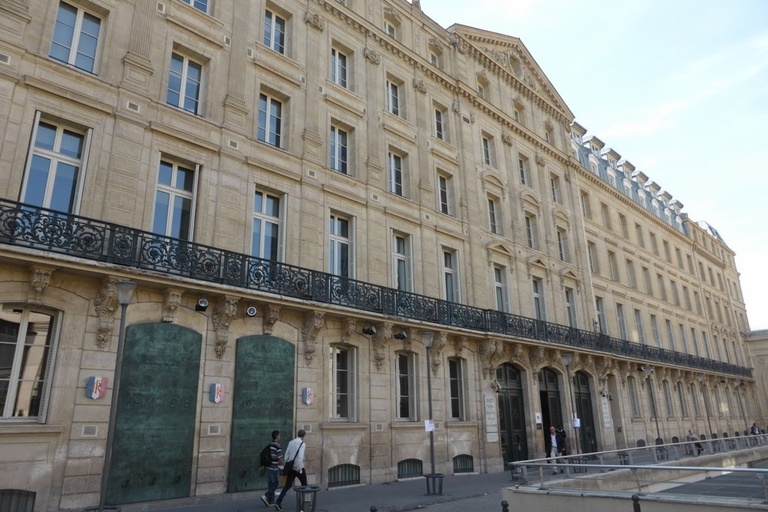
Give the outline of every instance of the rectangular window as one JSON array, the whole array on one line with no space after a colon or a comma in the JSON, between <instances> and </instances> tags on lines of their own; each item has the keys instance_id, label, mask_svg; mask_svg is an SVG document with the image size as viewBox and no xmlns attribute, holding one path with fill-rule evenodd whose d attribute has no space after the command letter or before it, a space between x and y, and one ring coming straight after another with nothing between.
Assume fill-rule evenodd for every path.
<instances>
[{"instance_id":1,"label":"rectangular window","mask_svg":"<svg viewBox=\"0 0 768 512\"><path fill-rule=\"evenodd\" d=\"M601 210L603 225L606 229L611 230L612 228L609 209L607 204L601 203Z\"/></svg>"},{"instance_id":2,"label":"rectangular window","mask_svg":"<svg viewBox=\"0 0 768 512\"><path fill-rule=\"evenodd\" d=\"M345 174L349 174L348 163L348 133L343 129L336 126L331 126L330 137L330 168L335 171Z\"/></svg>"},{"instance_id":3,"label":"rectangular window","mask_svg":"<svg viewBox=\"0 0 768 512\"><path fill-rule=\"evenodd\" d=\"M614 282L619 282L619 274L617 265L616 254L612 251L607 251L608 258L610 277Z\"/></svg>"},{"instance_id":4,"label":"rectangular window","mask_svg":"<svg viewBox=\"0 0 768 512\"><path fill-rule=\"evenodd\" d=\"M651 314L650 316L651 320L652 332L655 343L657 347L661 348L661 341L658 322L656 315Z\"/></svg>"},{"instance_id":5,"label":"rectangular window","mask_svg":"<svg viewBox=\"0 0 768 512\"><path fill-rule=\"evenodd\" d=\"M331 375L329 381L330 388L328 394L330 401L331 419L354 421L356 418L356 404L355 400L356 380L356 353L354 348L342 346L330 346L330 365Z\"/></svg>"},{"instance_id":6,"label":"rectangular window","mask_svg":"<svg viewBox=\"0 0 768 512\"><path fill-rule=\"evenodd\" d=\"M662 241L664 250L665 256L666 261L671 263L671 257L670 246L668 242L669 241L664 240Z\"/></svg>"},{"instance_id":7,"label":"rectangular window","mask_svg":"<svg viewBox=\"0 0 768 512\"><path fill-rule=\"evenodd\" d=\"M65 2L60 2L58 9L49 55L52 58L90 73L94 72L100 32L101 19Z\"/></svg>"},{"instance_id":8,"label":"rectangular window","mask_svg":"<svg viewBox=\"0 0 768 512\"><path fill-rule=\"evenodd\" d=\"M170 65L168 85L166 102L170 105L183 109L194 114L200 114L200 98L202 78L202 65L178 53L173 51Z\"/></svg>"},{"instance_id":9,"label":"rectangular window","mask_svg":"<svg viewBox=\"0 0 768 512\"><path fill-rule=\"evenodd\" d=\"M495 200L491 198L488 198L489 225L490 232L495 234L499 234L499 225L497 221L497 215L496 211L497 209Z\"/></svg>"},{"instance_id":10,"label":"rectangular window","mask_svg":"<svg viewBox=\"0 0 768 512\"><path fill-rule=\"evenodd\" d=\"M684 267L681 250L680 249L676 247L675 252L677 264L680 269L684 269Z\"/></svg>"},{"instance_id":11,"label":"rectangular window","mask_svg":"<svg viewBox=\"0 0 768 512\"><path fill-rule=\"evenodd\" d=\"M552 197L552 201L559 204L562 204L562 198L561 185L559 176L555 175L551 175L550 179L551 193Z\"/></svg>"},{"instance_id":12,"label":"rectangular window","mask_svg":"<svg viewBox=\"0 0 768 512\"><path fill-rule=\"evenodd\" d=\"M582 191L580 195L582 211L584 217L588 219L592 219L592 214L591 210L590 199L588 193Z\"/></svg>"},{"instance_id":13,"label":"rectangular window","mask_svg":"<svg viewBox=\"0 0 768 512\"><path fill-rule=\"evenodd\" d=\"M443 278L443 290L445 300L451 302L460 302L458 283L457 255L455 251L443 249L443 264L442 268Z\"/></svg>"},{"instance_id":14,"label":"rectangular window","mask_svg":"<svg viewBox=\"0 0 768 512\"><path fill-rule=\"evenodd\" d=\"M388 157L388 191L399 196L404 196L403 177L403 158L395 153L389 152Z\"/></svg>"},{"instance_id":15,"label":"rectangular window","mask_svg":"<svg viewBox=\"0 0 768 512\"><path fill-rule=\"evenodd\" d=\"M33 133L33 141L28 158L27 170L21 196L24 203L67 213L76 213L79 200L81 172L87 153L90 130L86 134L42 120L38 120Z\"/></svg>"},{"instance_id":16,"label":"rectangular window","mask_svg":"<svg viewBox=\"0 0 768 512\"><path fill-rule=\"evenodd\" d=\"M204 13L208 13L208 0L181 0L185 3L190 5L195 8Z\"/></svg>"},{"instance_id":17,"label":"rectangular window","mask_svg":"<svg viewBox=\"0 0 768 512\"><path fill-rule=\"evenodd\" d=\"M281 54L286 54L286 20L275 13L267 9L265 12L264 25L264 36L263 43L271 49Z\"/></svg>"},{"instance_id":18,"label":"rectangular window","mask_svg":"<svg viewBox=\"0 0 768 512\"><path fill-rule=\"evenodd\" d=\"M629 399L630 399L630 405L631 413L633 418L640 418L640 410L637 392L636 381L634 377L628 377L627 379Z\"/></svg>"},{"instance_id":19,"label":"rectangular window","mask_svg":"<svg viewBox=\"0 0 768 512\"><path fill-rule=\"evenodd\" d=\"M598 328L601 333L606 333L607 331L604 303L603 299L600 297L595 297L595 303L597 319L598 324Z\"/></svg>"},{"instance_id":20,"label":"rectangular window","mask_svg":"<svg viewBox=\"0 0 768 512\"><path fill-rule=\"evenodd\" d=\"M642 267L642 271L645 293L651 296L653 295L652 285L650 275L650 271L648 267Z\"/></svg>"},{"instance_id":21,"label":"rectangular window","mask_svg":"<svg viewBox=\"0 0 768 512\"><path fill-rule=\"evenodd\" d=\"M259 97L259 119L257 137L258 140L272 145L276 147L281 147L282 139L282 111L283 105L281 101L265 94L261 93Z\"/></svg>"},{"instance_id":22,"label":"rectangular window","mask_svg":"<svg viewBox=\"0 0 768 512\"><path fill-rule=\"evenodd\" d=\"M438 177L438 189L439 211L444 214L453 215L453 181L451 176L439 174Z\"/></svg>"},{"instance_id":23,"label":"rectangular window","mask_svg":"<svg viewBox=\"0 0 768 512\"><path fill-rule=\"evenodd\" d=\"M661 274L657 274L657 279L658 287L660 295L660 298L665 301L667 300L667 294L663 275Z\"/></svg>"},{"instance_id":24,"label":"rectangular window","mask_svg":"<svg viewBox=\"0 0 768 512\"><path fill-rule=\"evenodd\" d=\"M495 152L493 138L486 134L483 134L481 141L483 160L484 165L495 166Z\"/></svg>"},{"instance_id":25,"label":"rectangular window","mask_svg":"<svg viewBox=\"0 0 768 512\"><path fill-rule=\"evenodd\" d=\"M434 132L436 138L443 141L448 142L447 119L448 119L445 108L439 107L435 107L434 112Z\"/></svg>"},{"instance_id":26,"label":"rectangular window","mask_svg":"<svg viewBox=\"0 0 768 512\"><path fill-rule=\"evenodd\" d=\"M494 275L494 286L496 310L504 312L509 312L508 291L507 287L506 272L507 272L505 267L495 265L493 269Z\"/></svg>"},{"instance_id":27,"label":"rectangular window","mask_svg":"<svg viewBox=\"0 0 768 512\"><path fill-rule=\"evenodd\" d=\"M620 213L619 218L621 234L625 239L629 239L628 228L626 216Z\"/></svg>"},{"instance_id":28,"label":"rectangular window","mask_svg":"<svg viewBox=\"0 0 768 512\"><path fill-rule=\"evenodd\" d=\"M565 287L565 296L566 316L568 320L568 325L573 328L577 327L576 305L575 300L574 290L571 288Z\"/></svg>"},{"instance_id":29,"label":"rectangular window","mask_svg":"<svg viewBox=\"0 0 768 512\"><path fill-rule=\"evenodd\" d=\"M350 219L331 213L329 220L329 246L330 250L329 257L329 273L338 276L346 278L352 278L351 255Z\"/></svg>"},{"instance_id":30,"label":"rectangular window","mask_svg":"<svg viewBox=\"0 0 768 512\"><path fill-rule=\"evenodd\" d=\"M690 329L694 354L698 357L702 356L701 355L698 344L698 341L696 333L695 328L691 327Z\"/></svg>"},{"instance_id":31,"label":"rectangular window","mask_svg":"<svg viewBox=\"0 0 768 512\"><path fill-rule=\"evenodd\" d=\"M393 234L393 264L394 286L397 290L406 291L412 291L411 268L411 260L410 237L399 234Z\"/></svg>"},{"instance_id":32,"label":"rectangular window","mask_svg":"<svg viewBox=\"0 0 768 512\"><path fill-rule=\"evenodd\" d=\"M669 383L666 379L662 383L663 390L667 417L670 418L674 417L674 411L672 401L671 393Z\"/></svg>"},{"instance_id":33,"label":"rectangular window","mask_svg":"<svg viewBox=\"0 0 768 512\"><path fill-rule=\"evenodd\" d=\"M686 309L690 311L692 310L690 297L689 290L687 286L682 286L684 304Z\"/></svg>"},{"instance_id":34,"label":"rectangular window","mask_svg":"<svg viewBox=\"0 0 768 512\"><path fill-rule=\"evenodd\" d=\"M589 266L590 264L590 271L593 273L599 273L599 261L598 261L596 245L592 241L587 243Z\"/></svg>"},{"instance_id":35,"label":"rectangular window","mask_svg":"<svg viewBox=\"0 0 768 512\"><path fill-rule=\"evenodd\" d=\"M652 251L655 256L658 256L659 254L656 235L653 233L649 233L651 243Z\"/></svg>"},{"instance_id":36,"label":"rectangular window","mask_svg":"<svg viewBox=\"0 0 768 512\"><path fill-rule=\"evenodd\" d=\"M397 394L398 398L397 419L403 420L416 421L416 413L417 409L416 405L415 384L415 354L409 353L397 353Z\"/></svg>"},{"instance_id":37,"label":"rectangular window","mask_svg":"<svg viewBox=\"0 0 768 512\"><path fill-rule=\"evenodd\" d=\"M343 52L336 48L331 48L331 61L330 65L331 69L331 81L336 84L347 89L347 55Z\"/></svg>"},{"instance_id":38,"label":"rectangular window","mask_svg":"<svg viewBox=\"0 0 768 512\"><path fill-rule=\"evenodd\" d=\"M626 259L626 268L628 281L628 285L633 289L637 289L637 285L634 264L632 260Z\"/></svg>"},{"instance_id":39,"label":"rectangular window","mask_svg":"<svg viewBox=\"0 0 768 512\"><path fill-rule=\"evenodd\" d=\"M520 157L518 160L518 166L520 183L525 186L530 186L530 178L529 163L528 159L524 157Z\"/></svg>"},{"instance_id":40,"label":"rectangular window","mask_svg":"<svg viewBox=\"0 0 768 512\"><path fill-rule=\"evenodd\" d=\"M397 35L396 26L392 23L388 21L384 21L384 30L386 34L390 37L394 39L397 39Z\"/></svg>"},{"instance_id":41,"label":"rectangular window","mask_svg":"<svg viewBox=\"0 0 768 512\"><path fill-rule=\"evenodd\" d=\"M623 340L627 340L628 338L624 311L622 303L616 303L617 324L619 332L619 338Z\"/></svg>"},{"instance_id":42,"label":"rectangular window","mask_svg":"<svg viewBox=\"0 0 768 512\"><path fill-rule=\"evenodd\" d=\"M546 321L546 315L543 284L542 280L538 278L534 278L532 281L534 313L534 318L542 321Z\"/></svg>"},{"instance_id":43,"label":"rectangular window","mask_svg":"<svg viewBox=\"0 0 768 512\"><path fill-rule=\"evenodd\" d=\"M670 280L670 287L672 295L672 300L674 305L676 306L680 306L680 300L678 287L676 281L672 280Z\"/></svg>"},{"instance_id":44,"label":"rectangular window","mask_svg":"<svg viewBox=\"0 0 768 512\"><path fill-rule=\"evenodd\" d=\"M464 385L464 361L459 358L451 358L448 360L449 372L449 385L450 399L451 419L455 420L462 421L467 419L465 412L466 411Z\"/></svg>"},{"instance_id":45,"label":"rectangular window","mask_svg":"<svg viewBox=\"0 0 768 512\"><path fill-rule=\"evenodd\" d=\"M252 243L251 256L278 262L279 254L281 215L281 202L278 196L257 190L254 196L253 210Z\"/></svg>"},{"instance_id":46,"label":"rectangular window","mask_svg":"<svg viewBox=\"0 0 768 512\"><path fill-rule=\"evenodd\" d=\"M386 104L387 112L397 116L401 117L400 93L400 89L398 84L388 79L386 82Z\"/></svg>"},{"instance_id":47,"label":"rectangular window","mask_svg":"<svg viewBox=\"0 0 768 512\"><path fill-rule=\"evenodd\" d=\"M566 230L562 228L557 228L557 234L558 250L560 259L565 262L569 262L570 260L568 241Z\"/></svg>"},{"instance_id":48,"label":"rectangular window","mask_svg":"<svg viewBox=\"0 0 768 512\"><path fill-rule=\"evenodd\" d=\"M681 323L679 325L679 330L682 347L682 351L687 354L690 354L689 349L687 343L687 339L685 330L685 326Z\"/></svg>"},{"instance_id":49,"label":"rectangular window","mask_svg":"<svg viewBox=\"0 0 768 512\"><path fill-rule=\"evenodd\" d=\"M683 383L681 382L677 382L676 387L677 389L678 401L682 417L688 417L688 413L685 400L684 394Z\"/></svg>"},{"instance_id":50,"label":"rectangular window","mask_svg":"<svg viewBox=\"0 0 768 512\"><path fill-rule=\"evenodd\" d=\"M525 221L527 244L529 248L534 249L538 249L538 232L536 218L533 214L526 213L525 217Z\"/></svg>"},{"instance_id":51,"label":"rectangular window","mask_svg":"<svg viewBox=\"0 0 768 512\"><path fill-rule=\"evenodd\" d=\"M677 350L672 324L670 320L665 320L665 324L668 338L669 345L669 349L675 351Z\"/></svg>"},{"instance_id":52,"label":"rectangular window","mask_svg":"<svg viewBox=\"0 0 768 512\"><path fill-rule=\"evenodd\" d=\"M161 160L158 172L152 231L156 234L184 240L191 240L192 232L192 220L193 196L195 185L195 171L171 161Z\"/></svg>"},{"instance_id":53,"label":"rectangular window","mask_svg":"<svg viewBox=\"0 0 768 512\"><path fill-rule=\"evenodd\" d=\"M690 383L690 396L694 407L694 411L695 417L701 417L701 413L700 406L698 398L698 394L694 383Z\"/></svg>"},{"instance_id":54,"label":"rectangular window","mask_svg":"<svg viewBox=\"0 0 768 512\"><path fill-rule=\"evenodd\" d=\"M643 233L642 226L636 222L635 227L637 243L641 248L645 248L645 241Z\"/></svg>"},{"instance_id":55,"label":"rectangular window","mask_svg":"<svg viewBox=\"0 0 768 512\"><path fill-rule=\"evenodd\" d=\"M647 343L645 337L644 328L641 311L639 309L635 309L634 312L636 328L639 343L644 345Z\"/></svg>"}]
</instances>

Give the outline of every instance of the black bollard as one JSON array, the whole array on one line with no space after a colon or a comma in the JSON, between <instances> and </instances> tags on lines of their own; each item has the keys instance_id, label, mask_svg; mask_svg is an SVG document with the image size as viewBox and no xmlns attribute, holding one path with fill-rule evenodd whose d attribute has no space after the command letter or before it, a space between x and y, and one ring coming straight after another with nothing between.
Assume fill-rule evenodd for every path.
<instances>
[{"instance_id":1,"label":"black bollard","mask_svg":"<svg viewBox=\"0 0 768 512\"><path fill-rule=\"evenodd\" d=\"M505 500L504 499L501 503L502 508L502 512L509 512L509 503Z\"/></svg>"},{"instance_id":2,"label":"black bollard","mask_svg":"<svg viewBox=\"0 0 768 512\"><path fill-rule=\"evenodd\" d=\"M375 506L371 506L370 508L370 512L377 512L377 507Z\"/></svg>"},{"instance_id":3,"label":"black bollard","mask_svg":"<svg viewBox=\"0 0 768 512\"><path fill-rule=\"evenodd\" d=\"M633 512L641 512L640 502L639 504L640 499L638 495L634 494L631 498L633 502Z\"/></svg>"}]
</instances>

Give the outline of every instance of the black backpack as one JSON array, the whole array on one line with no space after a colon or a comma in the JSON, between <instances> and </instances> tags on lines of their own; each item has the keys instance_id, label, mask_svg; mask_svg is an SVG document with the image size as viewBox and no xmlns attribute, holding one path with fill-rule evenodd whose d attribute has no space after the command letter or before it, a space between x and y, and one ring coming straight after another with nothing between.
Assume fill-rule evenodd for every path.
<instances>
[{"instance_id":1,"label":"black backpack","mask_svg":"<svg viewBox=\"0 0 768 512\"><path fill-rule=\"evenodd\" d=\"M271 443L267 444L261 451L259 456L260 460L260 467L270 467L272 464L271 447Z\"/></svg>"}]
</instances>

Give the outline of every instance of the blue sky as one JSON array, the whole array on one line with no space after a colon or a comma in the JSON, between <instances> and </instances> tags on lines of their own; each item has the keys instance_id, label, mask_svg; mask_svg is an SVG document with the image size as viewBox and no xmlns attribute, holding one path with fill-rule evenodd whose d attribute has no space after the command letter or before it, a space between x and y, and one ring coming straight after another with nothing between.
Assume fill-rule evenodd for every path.
<instances>
[{"instance_id":1,"label":"blue sky","mask_svg":"<svg viewBox=\"0 0 768 512\"><path fill-rule=\"evenodd\" d=\"M676 0L672 1L588 0L421 0L422 10L444 28L456 22L520 38L581 124L670 193L694 221L705 220L715 227L735 253L751 329L768 329L768 239L764 225L768 220L768 201L763 197L768 189L768 28L768 0Z\"/></svg>"}]
</instances>

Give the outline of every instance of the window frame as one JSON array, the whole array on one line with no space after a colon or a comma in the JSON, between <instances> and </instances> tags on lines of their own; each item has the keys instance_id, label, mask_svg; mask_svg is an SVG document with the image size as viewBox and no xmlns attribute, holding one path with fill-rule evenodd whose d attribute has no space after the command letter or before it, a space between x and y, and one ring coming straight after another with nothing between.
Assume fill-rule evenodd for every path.
<instances>
[{"instance_id":1,"label":"window frame","mask_svg":"<svg viewBox=\"0 0 768 512\"><path fill-rule=\"evenodd\" d=\"M151 232L158 235L185 241L190 241L194 240L195 217L197 192L200 169L200 165L190 165L169 155L161 155L158 162L153 199L152 220ZM190 199L186 238L180 235L174 235L172 226L176 221L171 210L175 210L175 199ZM166 212L165 225L162 232L157 231L158 197L161 192L167 194L172 200L168 201L169 208ZM192 190L180 189L177 185L179 181L179 169L192 174ZM162 165L171 166L171 184L164 184L160 182Z\"/></svg>"},{"instance_id":2,"label":"window frame","mask_svg":"<svg viewBox=\"0 0 768 512\"><path fill-rule=\"evenodd\" d=\"M288 34L289 26L288 18L277 12L274 8L267 6L264 11L264 18L262 43L268 48L282 55L288 55L288 42L289 38ZM276 27L280 30L275 30ZM279 39L282 35L282 40Z\"/></svg>"},{"instance_id":3,"label":"window frame","mask_svg":"<svg viewBox=\"0 0 768 512\"><path fill-rule=\"evenodd\" d=\"M391 150L388 153L387 165L388 175L388 192L401 197L406 197L405 176L405 156Z\"/></svg>"},{"instance_id":4,"label":"window frame","mask_svg":"<svg viewBox=\"0 0 768 512\"><path fill-rule=\"evenodd\" d=\"M397 403L395 409L395 416L397 421L408 421L415 422L418 418L418 407L416 389L417 356L414 352L402 351L395 352L396 360L395 372L396 383ZM405 410L403 402L405 399Z\"/></svg>"},{"instance_id":5,"label":"window frame","mask_svg":"<svg viewBox=\"0 0 768 512\"><path fill-rule=\"evenodd\" d=\"M285 104L286 102L282 99L264 91L260 91L258 101L258 112L257 139L260 142L278 148L283 149L284 118Z\"/></svg>"},{"instance_id":6,"label":"window frame","mask_svg":"<svg viewBox=\"0 0 768 512\"><path fill-rule=\"evenodd\" d=\"M168 81L166 89L166 104L170 106L197 116L203 116L204 73L205 67L204 63L193 58L179 50L175 50L171 52L171 57L168 72ZM187 92L189 87L195 85L195 79L189 75L190 69L196 69L199 74L199 80L197 80L197 93L193 96L188 96ZM178 92L172 89L172 79L177 76L179 84ZM174 63L178 63L181 60L181 73L175 68ZM189 108L187 102L190 98L194 103L194 108ZM175 104L171 98L172 94L178 96L178 100Z\"/></svg>"},{"instance_id":7,"label":"window frame","mask_svg":"<svg viewBox=\"0 0 768 512\"><path fill-rule=\"evenodd\" d=\"M397 117L404 118L402 91L402 82L389 76L386 80L385 90L386 102L386 111L391 114Z\"/></svg>"},{"instance_id":8,"label":"window frame","mask_svg":"<svg viewBox=\"0 0 768 512\"><path fill-rule=\"evenodd\" d=\"M458 251L454 249L443 247L441 251L442 255L441 261L442 263L441 271L442 275L442 290L444 299L449 302L460 303L461 299L459 272L459 260Z\"/></svg>"},{"instance_id":9,"label":"window frame","mask_svg":"<svg viewBox=\"0 0 768 512\"><path fill-rule=\"evenodd\" d=\"M68 2L60 1L56 12L56 16L53 27L48 55L51 59L90 74L97 75L96 70L100 64L100 60L104 18L78 5ZM61 41L57 41L57 27L64 23L59 21L64 5L75 11L75 22L71 34L67 32L66 37L71 37L69 48ZM98 33L94 36L84 31L84 24L88 17L98 20ZM96 40L92 56L79 51L84 44L84 39L89 36ZM63 48L67 48L68 55L66 60L53 55L54 46ZM79 55L85 55L91 62L90 69L77 64Z\"/></svg>"},{"instance_id":10,"label":"window frame","mask_svg":"<svg viewBox=\"0 0 768 512\"><path fill-rule=\"evenodd\" d=\"M493 271L494 294L497 311L509 313L510 311L509 293L507 275L507 269L504 265L493 264Z\"/></svg>"},{"instance_id":11,"label":"window frame","mask_svg":"<svg viewBox=\"0 0 768 512\"><path fill-rule=\"evenodd\" d=\"M437 196L438 202L438 211L441 213L452 216L454 215L453 177L451 175L441 172L437 172L437 184L438 192Z\"/></svg>"},{"instance_id":12,"label":"window frame","mask_svg":"<svg viewBox=\"0 0 768 512\"><path fill-rule=\"evenodd\" d=\"M392 265L393 287L394 289L407 292L413 292L412 246L412 237L404 233L393 230L391 239L392 247Z\"/></svg>"},{"instance_id":13,"label":"window frame","mask_svg":"<svg viewBox=\"0 0 768 512\"><path fill-rule=\"evenodd\" d=\"M63 313L49 308L27 304L20 304L10 301L6 303L0 303L0 313L9 310L20 310L18 328L15 337L12 360L8 377L8 386L5 392L5 398L4 406L0 413L0 424L28 423L47 424L48 412L55 373L58 348L61 336ZM39 398L37 414L33 416L29 415L20 416L13 415L19 410L20 388L29 380L24 374L29 365L30 335L29 327L40 323L29 320L34 315L42 315L48 318L48 329L45 341L45 348L47 352L44 357L40 359L40 363L44 368L43 376L39 379L35 373L34 382L39 381L36 393ZM8 345L10 345L10 335L2 333L9 338ZM30 390L30 402L34 399Z\"/></svg>"},{"instance_id":14,"label":"window frame","mask_svg":"<svg viewBox=\"0 0 768 512\"><path fill-rule=\"evenodd\" d=\"M449 405L450 419L454 421L468 421L466 398L467 396L466 389L466 362L463 358L457 357L450 357L448 360L448 377Z\"/></svg>"},{"instance_id":15,"label":"window frame","mask_svg":"<svg viewBox=\"0 0 768 512\"><path fill-rule=\"evenodd\" d=\"M342 88L349 89L349 57L348 52L334 45L331 47L330 58L330 81Z\"/></svg>"},{"instance_id":16,"label":"window frame","mask_svg":"<svg viewBox=\"0 0 768 512\"><path fill-rule=\"evenodd\" d=\"M343 422L357 422L357 388L358 384L357 357L358 352L356 347L346 344L331 344L329 352L330 358L329 375L329 413L330 421ZM339 356L343 351L347 356L347 368L339 368ZM340 405L342 398L346 398L346 415L342 414L343 409ZM341 380L346 381L346 387L342 388ZM347 379L340 379L341 374L345 374Z\"/></svg>"},{"instance_id":17,"label":"window frame","mask_svg":"<svg viewBox=\"0 0 768 512\"><path fill-rule=\"evenodd\" d=\"M352 279L354 278L354 225L353 218L339 212L331 211L328 218L329 238L329 267L328 272L333 275L338 277ZM346 258L346 270L344 263L345 256ZM346 227L346 236L344 233L344 227Z\"/></svg>"},{"instance_id":18,"label":"window frame","mask_svg":"<svg viewBox=\"0 0 768 512\"><path fill-rule=\"evenodd\" d=\"M329 168L334 171L344 175L350 175L349 163L350 151L349 141L350 139L350 132L345 128L336 123L332 123L330 128L329 139Z\"/></svg>"},{"instance_id":19,"label":"window frame","mask_svg":"<svg viewBox=\"0 0 768 512\"><path fill-rule=\"evenodd\" d=\"M252 216L251 241L251 256L272 261L282 261L283 257L283 209L285 205L282 196L257 187L254 193ZM273 226L277 231L275 246L269 257L267 257L265 252L267 248L266 238L268 230L263 228L267 225ZM259 232L259 254L254 253L256 248L254 244L256 235L255 229L257 222L262 226ZM277 216L272 216L268 211L268 203L277 201ZM257 194L263 195L261 211L256 211Z\"/></svg>"}]
</instances>

